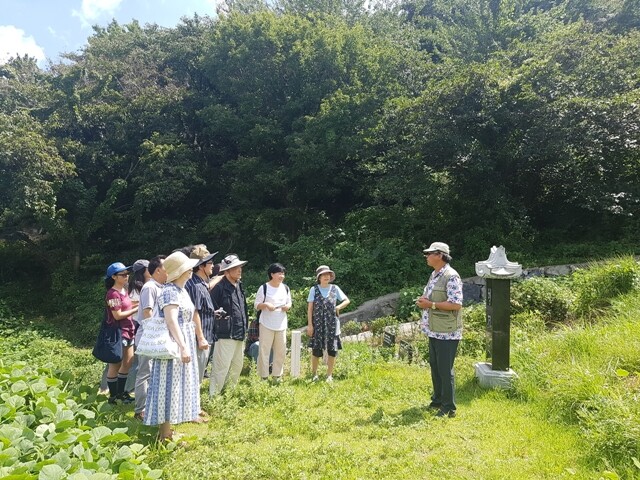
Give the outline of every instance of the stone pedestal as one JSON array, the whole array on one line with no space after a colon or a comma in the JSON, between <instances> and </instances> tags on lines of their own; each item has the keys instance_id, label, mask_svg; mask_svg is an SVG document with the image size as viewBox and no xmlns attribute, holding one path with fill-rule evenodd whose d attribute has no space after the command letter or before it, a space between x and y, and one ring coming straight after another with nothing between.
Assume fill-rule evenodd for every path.
<instances>
[{"instance_id":1,"label":"stone pedestal","mask_svg":"<svg viewBox=\"0 0 640 480\"><path fill-rule=\"evenodd\" d=\"M480 386L484 388L489 388L510 389L512 385L513 380L519 376L510 368L506 370L493 370L491 363L482 362L474 364L475 374L478 379Z\"/></svg>"}]
</instances>

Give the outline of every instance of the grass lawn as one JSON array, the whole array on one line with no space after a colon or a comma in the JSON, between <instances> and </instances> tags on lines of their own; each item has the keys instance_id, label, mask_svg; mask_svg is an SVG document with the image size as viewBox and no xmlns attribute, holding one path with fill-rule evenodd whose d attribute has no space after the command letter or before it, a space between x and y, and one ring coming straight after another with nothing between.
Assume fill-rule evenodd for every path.
<instances>
[{"instance_id":1,"label":"grass lawn","mask_svg":"<svg viewBox=\"0 0 640 480\"><path fill-rule=\"evenodd\" d=\"M434 418L427 408L430 383L428 367L372 359L367 346L347 346L337 364L338 379L332 384L289 379L280 385L260 381L254 374L244 377L236 390L203 405L213 416L207 425L184 424L178 427L179 431L193 437L184 448L176 449L164 465L167 479L219 478L320 479L329 478L352 479L391 478L485 479L598 478L596 472L590 471L581 454L583 447L577 427L550 422L540 404L518 400L503 392L481 390L474 379L472 358L457 359L458 415L455 419ZM340 376L340 368L347 371Z\"/></svg>"}]
</instances>

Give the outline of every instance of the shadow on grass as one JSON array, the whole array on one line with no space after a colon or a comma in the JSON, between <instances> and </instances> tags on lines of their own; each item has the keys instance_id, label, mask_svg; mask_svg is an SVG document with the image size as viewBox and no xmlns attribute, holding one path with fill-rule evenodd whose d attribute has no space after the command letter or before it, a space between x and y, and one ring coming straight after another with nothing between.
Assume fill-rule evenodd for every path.
<instances>
[{"instance_id":1,"label":"shadow on grass","mask_svg":"<svg viewBox=\"0 0 640 480\"><path fill-rule=\"evenodd\" d=\"M355 421L355 425L360 426L376 425L382 427L388 427L407 426L423 422L433 414L433 410L431 410L426 406L414 406L396 413L387 413L382 407L378 407L377 410L368 418Z\"/></svg>"}]
</instances>

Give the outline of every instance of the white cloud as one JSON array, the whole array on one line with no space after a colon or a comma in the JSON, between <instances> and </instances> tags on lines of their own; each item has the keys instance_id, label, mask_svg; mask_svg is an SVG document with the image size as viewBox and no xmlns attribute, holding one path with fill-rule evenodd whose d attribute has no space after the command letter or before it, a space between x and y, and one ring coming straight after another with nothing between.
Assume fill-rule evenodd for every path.
<instances>
[{"instance_id":1,"label":"white cloud","mask_svg":"<svg viewBox=\"0 0 640 480\"><path fill-rule=\"evenodd\" d=\"M27 36L24 30L18 28L12 25L0 26L0 64L4 64L12 57L27 55L34 58L41 64L46 58L43 48L38 45L32 36Z\"/></svg>"},{"instance_id":2,"label":"white cloud","mask_svg":"<svg viewBox=\"0 0 640 480\"><path fill-rule=\"evenodd\" d=\"M72 15L77 17L81 20L83 27L91 26L91 23L103 15L112 15L116 10L122 1L123 0L82 0L80 11L73 9L72 11Z\"/></svg>"}]
</instances>

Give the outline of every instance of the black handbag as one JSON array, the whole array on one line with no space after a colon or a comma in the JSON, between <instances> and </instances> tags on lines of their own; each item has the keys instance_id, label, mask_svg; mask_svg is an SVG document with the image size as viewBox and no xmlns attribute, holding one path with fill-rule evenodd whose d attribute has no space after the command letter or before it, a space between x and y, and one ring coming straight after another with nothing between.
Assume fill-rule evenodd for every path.
<instances>
[{"instance_id":1,"label":"black handbag","mask_svg":"<svg viewBox=\"0 0 640 480\"><path fill-rule=\"evenodd\" d=\"M123 356L122 333L117 324L108 325L108 316L105 308L104 316L96 342L92 352L93 356L102 362L114 364L122 361Z\"/></svg>"}]
</instances>

